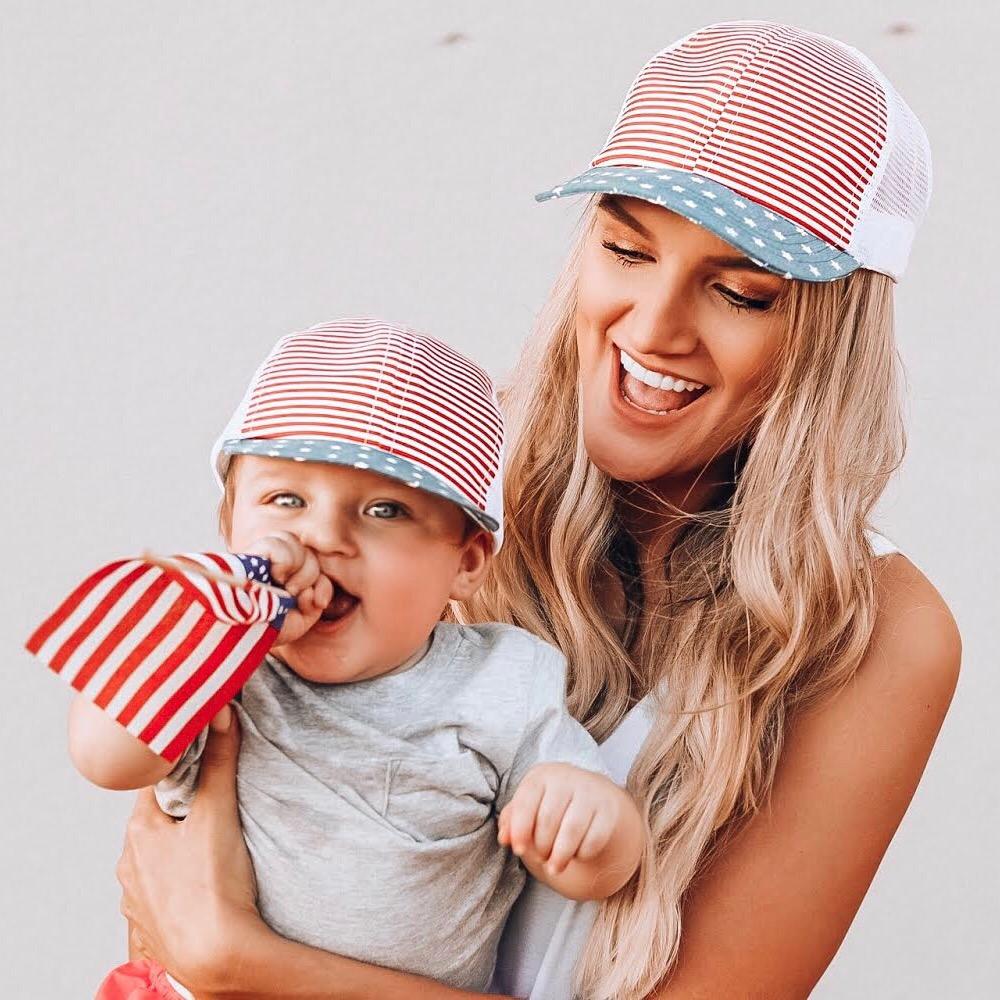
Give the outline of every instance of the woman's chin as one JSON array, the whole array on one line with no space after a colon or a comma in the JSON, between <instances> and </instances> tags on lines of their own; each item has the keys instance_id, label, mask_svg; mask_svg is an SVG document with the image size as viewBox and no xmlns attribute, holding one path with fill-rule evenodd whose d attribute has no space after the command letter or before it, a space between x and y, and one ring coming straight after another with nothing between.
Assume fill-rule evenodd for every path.
<instances>
[{"instance_id":1,"label":"woman's chin","mask_svg":"<svg viewBox=\"0 0 1000 1000\"><path fill-rule=\"evenodd\" d=\"M683 474L676 461L664 461L663 455L646 455L638 451L635 442L625 438L619 439L614 435L588 436L585 431L584 439L589 458L596 467L615 481L632 483L653 481Z\"/></svg>"}]
</instances>

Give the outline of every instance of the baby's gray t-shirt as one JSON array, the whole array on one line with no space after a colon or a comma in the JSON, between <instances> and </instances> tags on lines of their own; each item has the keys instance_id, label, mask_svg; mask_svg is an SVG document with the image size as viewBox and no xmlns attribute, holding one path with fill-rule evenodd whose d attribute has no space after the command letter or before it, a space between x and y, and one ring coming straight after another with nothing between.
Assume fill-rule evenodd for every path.
<instances>
[{"instance_id":1,"label":"baby's gray t-shirt","mask_svg":"<svg viewBox=\"0 0 1000 1000\"><path fill-rule=\"evenodd\" d=\"M499 623L467 626L439 622L427 653L409 669L347 684L316 684L301 678L272 656L246 681L237 710L243 731L236 785L244 834L254 865L261 916L281 935L337 954L434 978L460 988L485 991L490 983L500 932L526 877L522 864L497 841L496 818L529 768L540 762L565 762L604 773L595 742L565 708L565 662L558 650L521 629ZM203 733L155 790L162 808L174 816L185 816L194 792L204 739Z\"/></svg>"}]
</instances>

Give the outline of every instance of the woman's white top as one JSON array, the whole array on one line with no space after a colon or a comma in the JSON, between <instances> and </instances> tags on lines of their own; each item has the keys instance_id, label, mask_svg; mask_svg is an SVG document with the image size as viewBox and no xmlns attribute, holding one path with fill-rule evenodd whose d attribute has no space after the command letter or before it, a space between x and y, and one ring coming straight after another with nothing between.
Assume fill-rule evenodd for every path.
<instances>
[{"instance_id":1,"label":"woman's white top","mask_svg":"<svg viewBox=\"0 0 1000 1000\"><path fill-rule=\"evenodd\" d=\"M573 975L598 909L598 903L569 901L530 876L507 922L501 942L492 986L493 992L535 1000L571 1000ZM604 764L610 776L624 786L629 771L652 727L655 709L648 695L629 711L618 726L600 746ZM900 551L889 539L869 529L866 535L876 558Z\"/></svg>"}]
</instances>

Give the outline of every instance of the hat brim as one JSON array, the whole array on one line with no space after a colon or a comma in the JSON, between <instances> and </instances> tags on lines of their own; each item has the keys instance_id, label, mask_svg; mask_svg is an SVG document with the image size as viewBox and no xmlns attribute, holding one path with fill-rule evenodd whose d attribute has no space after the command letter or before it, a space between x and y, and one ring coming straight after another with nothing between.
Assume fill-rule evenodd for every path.
<instances>
[{"instance_id":1,"label":"hat brim","mask_svg":"<svg viewBox=\"0 0 1000 1000\"><path fill-rule=\"evenodd\" d=\"M784 277L816 282L839 280L862 266L852 255L832 246L779 214L758 205L722 184L696 173L677 169L630 166L598 166L589 169L565 183L535 196L540 201L586 193L601 193L638 198L668 209L705 228L743 252L757 265Z\"/></svg>"},{"instance_id":2,"label":"hat brim","mask_svg":"<svg viewBox=\"0 0 1000 1000\"><path fill-rule=\"evenodd\" d=\"M322 438L266 439L231 439L220 442L215 459L217 476L223 480L230 455L252 455L287 459L300 462L309 461L369 470L450 501L458 506L479 526L496 536L500 526L497 520L477 507L430 469L399 456L391 455L376 447L338 439Z\"/></svg>"}]
</instances>

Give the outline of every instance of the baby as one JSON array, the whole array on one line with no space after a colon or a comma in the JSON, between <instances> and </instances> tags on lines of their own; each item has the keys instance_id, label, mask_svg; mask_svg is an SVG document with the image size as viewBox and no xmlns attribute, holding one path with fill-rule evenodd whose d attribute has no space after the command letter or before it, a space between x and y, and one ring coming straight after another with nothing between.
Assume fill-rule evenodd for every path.
<instances>
[{"instance_id":1,"label":"baby","mask_svg":"<svg viewBox=\"0 0 1000 1000\"><path fill-rule=\"evenodd\" d=\"M262 366L212 456L224 493L220 521L229 551L268 559L272 578L297 599L267 660L247 681L234 705L243 732L237 779L242 826L255 871L260 913L273 929L287 937L342 955L427 976L470 991L489 988L500 932L528 872L573 899L602 899L622 887L638 866L644 836L638 811L626 793L603 775L595 742L564 708L565 664L558 650L517 627L495 623L465 626L440 621L449 601L469 599L483 582L502 537L502 422L491 382L481 369L439 341L373 320L344 320L282 338ZM154 785L161 807L178 818L185 815L195 790L204 732L172 766L80 695L71 707L70 752L81 773L102 786L125 789Z\"/></svg>"}]
</instances>

